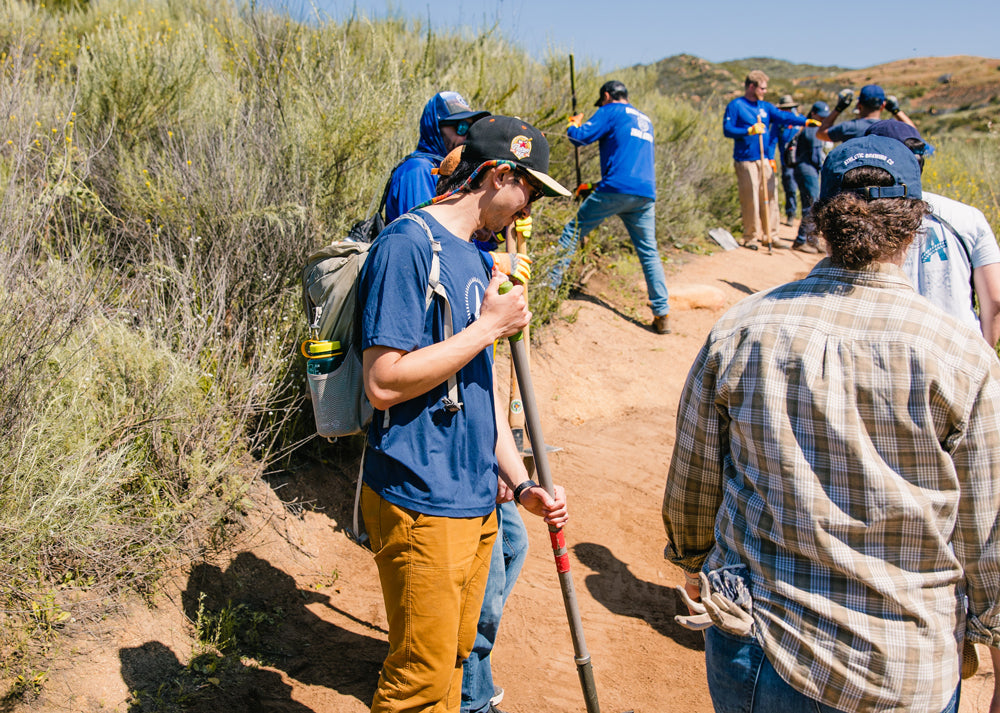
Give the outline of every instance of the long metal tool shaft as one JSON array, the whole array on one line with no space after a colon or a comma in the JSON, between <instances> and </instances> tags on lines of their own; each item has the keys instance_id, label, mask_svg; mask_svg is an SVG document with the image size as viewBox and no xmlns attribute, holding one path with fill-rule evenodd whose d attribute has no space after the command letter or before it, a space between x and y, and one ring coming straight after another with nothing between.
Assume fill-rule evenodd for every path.
<instances>
[{"instance_id":1,"label":"long metal tool shaft","mask_svg":"<svg viewBox=\"0 0 1000 713\"><path fill-rule=\"evenodd\" d=\"M572 115L577 115L577 101L575 87L575 78L574 55L570 53L569 58L571 89L571 95ZM579 147L574 144L574 151L576 178L577 188L582 184L582 177L579 156ZM579 200L579 194L575 197Z\"/></svg>"},{"instance_id":2,"label":"long metal tool shaft","mask_svg":"<svg viewBox=\"0 0 1000 713\"><path fill-rule=\"evenodd\" d=\"M760 195L760 199L763 203L761 215L762 227L768 247L768 253L771 254L773 245L770 229L770 194L766 177L764 139L762 134L758 134L760 155L760 178L761 182Z\"/></svg>"},{"instance_id":3,"label":"long metal tool shaft","mask_svg":"<svg viewBox=\"0 0 1000 713\"><path fill-rule=\"evenodd\" d=\"M570 560L562 529L549 526L549 533L574 647L575 659L588 713L600 713L590 654L587 649L579 609L570 571ZM520 386L528 434L534 456L535 467L540 485L553 497L554 488L531 377L526 347L522 335L518 334L510 338L510 343L517 379Z\"/></svg>"}]
</instances>

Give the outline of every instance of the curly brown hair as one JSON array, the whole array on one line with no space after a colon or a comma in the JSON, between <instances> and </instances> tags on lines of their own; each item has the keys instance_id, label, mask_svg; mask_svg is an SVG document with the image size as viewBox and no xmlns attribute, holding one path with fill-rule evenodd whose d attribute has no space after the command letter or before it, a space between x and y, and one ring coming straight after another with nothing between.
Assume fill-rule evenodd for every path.
<instances>
[{"instance_id":1,"label":"curly brown hair","mask_svg":"<svg viewBox=\"0 0 1000 713\"><path fill-rule=\"evenodd\" d=\"M906 198L884 198L867 200L852 190L868 186L892 186L895 180L886 170L876 167L862 166L847 172L843 177L842 192L817 203L812 207L811 218L816 230L826 241L833 264L847 269L858 270L897 254L909 245L919 229L925 215L929 212L927 204L922 200Z\"/></svg>"}]
</instances>

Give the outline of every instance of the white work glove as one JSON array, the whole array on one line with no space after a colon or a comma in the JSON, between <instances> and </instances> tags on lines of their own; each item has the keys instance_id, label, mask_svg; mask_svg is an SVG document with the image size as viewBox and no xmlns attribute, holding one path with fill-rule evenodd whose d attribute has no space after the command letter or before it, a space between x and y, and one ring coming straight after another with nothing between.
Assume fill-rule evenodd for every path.
<instances>
[{"instance_id":1,"label":"white work glove","mask_svg":"<svg viewBox=\"0 0 1000 713\"><path fill-rule=\"evenodd\" d=\"M694 602L682 586L676 588L680 593L685 604L693 614L674 616L676 623L690 630L701 631L714 625L729 633L742 636L748 635L753 625L753 617L738 605L719 593L712 592L707 576L700 571L701 602Z\"/></svg>"}]
</instances>

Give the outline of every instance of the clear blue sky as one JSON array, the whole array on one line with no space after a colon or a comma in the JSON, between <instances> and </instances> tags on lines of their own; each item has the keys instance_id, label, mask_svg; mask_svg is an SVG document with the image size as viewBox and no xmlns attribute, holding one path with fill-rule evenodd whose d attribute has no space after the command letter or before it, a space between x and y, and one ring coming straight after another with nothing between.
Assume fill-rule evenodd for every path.
<instances>
[{"instance_id":1,"label":"clear blue sky","mask_svg":"<svg viewBox=\"0 0 1000 713\"><path fill-rule=\"evenodd\" d=\"M478 30L498 22L504 35L541 60L549 50L560 54L574 53L578 65L589 59L605 72L639 63L646 64L679 53L690 53L714 62L758 56L772 57L794 62L860 68L903 58L963 54L997 58L1000 54L1000 0L868 0L785 2L763 2L755 0L556 0L257 0L259 5L288 10L295 18L317 17L343 20L354 10L374 18L390 13L429 19L435 29L462 27Z\"/></svg>"}]
</instances>

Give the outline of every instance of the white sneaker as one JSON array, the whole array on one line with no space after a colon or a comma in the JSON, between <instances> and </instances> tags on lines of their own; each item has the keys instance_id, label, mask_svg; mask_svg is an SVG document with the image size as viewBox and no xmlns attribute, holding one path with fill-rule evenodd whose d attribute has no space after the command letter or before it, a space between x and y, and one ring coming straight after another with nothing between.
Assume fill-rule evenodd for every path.
<instances>
[{"instance_id":1,"label":"white sneaker","mask_svg":"<svg viewBox=\"0 0 1000 713\"><path fill-rule=\"evenodd\" d=\"M502 701L504 696L504 689L494 686L494 693L490 700L490 705L495 706L499 705Z\"/></svg>"}]
</instances>

